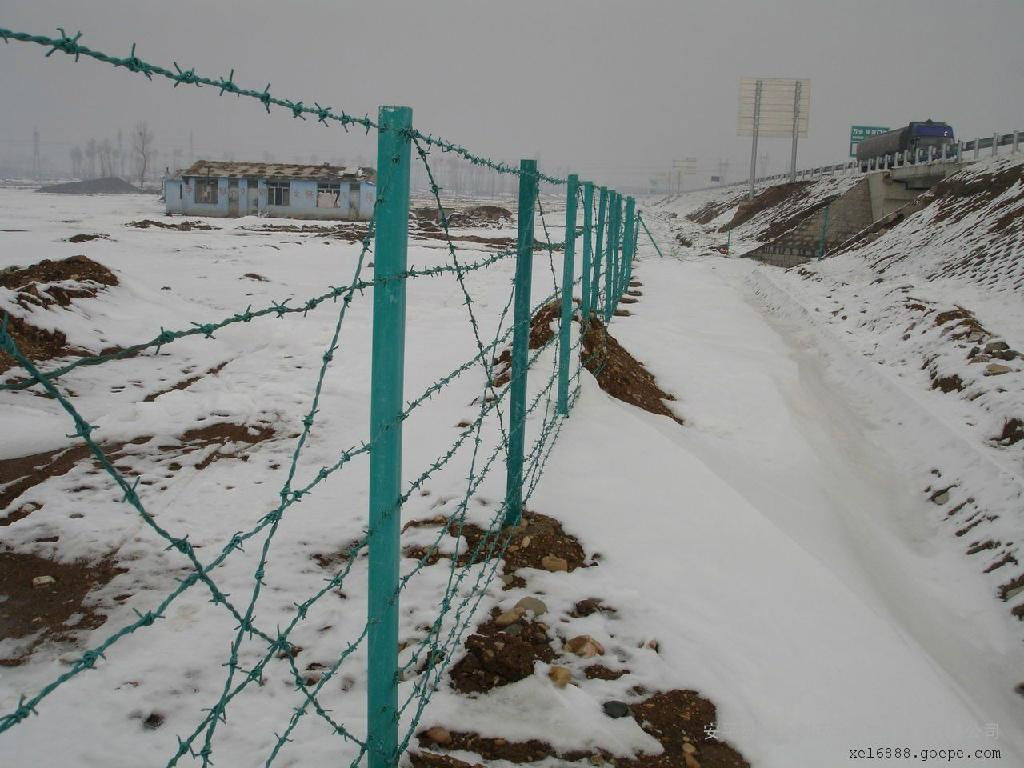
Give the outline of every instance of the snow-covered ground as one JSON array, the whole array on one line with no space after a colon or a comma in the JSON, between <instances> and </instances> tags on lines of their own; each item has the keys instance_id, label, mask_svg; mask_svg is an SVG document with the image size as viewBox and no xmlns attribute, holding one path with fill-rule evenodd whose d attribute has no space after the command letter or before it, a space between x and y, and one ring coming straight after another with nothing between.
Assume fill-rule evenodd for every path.
<instances>
[{"instance_id":1,"label":"snow-covered ground","mask_svg":"<svg viewBox=\"0 0 1024 768\"><path fill-rule=\"evenodd\" d=\"M554 688L541 664L534 676L477 697L460 696L443 684L419 722L509 739L541 738L562 749L601 747L622 755L656 747L631 719L608 720L599 704L609 697L629 699L628 687L694 688L718 705L720 734L758 768L854 765L851 749L1001 749L1002 759L951 764L1024 765L1024 699L1012 690L1024 677L1023 632L944 518L947 511L923 492L934 468L961 481L1010 537L1020 535L1020 454L983 444L984 426L963 424L962 401L929 390L905 371L875 362L863 345L871 333L814 310L823 282L678 246L663 261L644 243L635 273L644 296L610 330L674 395L683 426L612 399L584 371L580 399L564 427L530 507L560 520L601 563L569 574L531 572L526 589L490 588L476 615L538 593L572 633L590 633L632 671L630 677ZM204 561L273 508L336 316L334 304L309 313L242 324L129 360L78 370L64 379L82 413L109 442L155 435L124 459L144 480L139 495L161 525L189 538ZM114 270L122 284L35 318L66 330L70 343L97 350L294 296L299 300L350 280L359 248L344 241L247 230L260 220L210 221L218 231L130 230L124 222L161 214L154 198L54 198L0 189L1 230L0 266L84 253ZM177 600L161 620L114 645L98 665L43 700L35 716L0 736L0 749L18 765L162 766L219 695L235 622L197 585ZM102 589L110 619L81 639L85 647L153 607L187 570L102 477L85 465L37 486L18 500L43 506L0 531L5 546L68 560L116 555L130 569ZM311 555L336 552L360 535L366 517L364 456L288 511L276 538L255 619L270 632L292 620L294 603L318 590L327 574ZM366 437L370 292L351 307L298 476L306 479ZM410 283L407 400L476 352L459 286L449 275ZM218 766L263 763L301 700L286 662L268 664L263 683L235 699L213 742ZM407 424L405 478L412 478L452 443L460 421L474 419L483 376L476 368L415 411ZM363 628L365 571L360 560L338 594L319 601L293 638L303 662L330 663ZM3 392L2 459L64 446L72 426L53 401L24 393ZM274 435L200 469L211 448L179 456L159 450L162 440L173 447L188 429L216 422L273 427ZM0 708L6 713L64 670L68 648L45 646L23 666L0 668ZM359 647L321 698L335 719L361 734L365 726L365 650ZM290 737L278 764L309 765L351 756L353 750L312 713ZM508 296L513 262L505 260L466 277L484 339L491 338ZM416 639L435 614L448 570L425 567L403 595L401 639ZM468 455L461 455L406 504L406 521L450 512L464 489ZM259 549L254 544L216 571L218 585L245 606ZM646 218L663 245L701 201L682 198ZM415 267L446 263L442 242L413 240L409 260ZM617 615L569 619L572 603L596 595L618 609ZM535 301L553 289L546 257L537 256L534 277ZM477 492L486 502L502 498L504 477L499 468ZM145 402L145 396L223 364L216 372ZM72 245L64 239L81 231L112 237ZM245 641L241 658L252 665L264 644ZM473 504L470 518L486 524L492 505ZM547 218L553 241L563 238L554 210ZM17 642L0 639L1 656L15 654ZM920 764L918 759L870 761L876 765ZM153 711L164 717L157 729L142 724ZM537 361L546 379L551 354Z\"/></svg>"}]
</instances>

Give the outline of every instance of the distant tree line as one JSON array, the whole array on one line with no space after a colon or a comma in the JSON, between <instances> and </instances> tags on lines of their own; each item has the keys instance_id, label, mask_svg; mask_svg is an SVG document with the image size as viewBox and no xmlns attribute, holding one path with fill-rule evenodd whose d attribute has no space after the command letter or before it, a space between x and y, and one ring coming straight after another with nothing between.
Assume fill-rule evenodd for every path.
<instances>
[{"instance_id":1,"label":"distant tree line","mask_svg":"<svg viewBox=\"0 0 1024 768\"><path fill-rule=\"evenodd\" d=\"M156 155L155 137L147 122L138 122L130 131L126 147L123 131L117 130L116 139L106 138L100 140L90 139L82 146L76 145L69 150L73 176L82 179L106 177L119 177L125 179L137 179L140 186L144 183L148 173L152 172Z\"/></svg>"}]
</instances>

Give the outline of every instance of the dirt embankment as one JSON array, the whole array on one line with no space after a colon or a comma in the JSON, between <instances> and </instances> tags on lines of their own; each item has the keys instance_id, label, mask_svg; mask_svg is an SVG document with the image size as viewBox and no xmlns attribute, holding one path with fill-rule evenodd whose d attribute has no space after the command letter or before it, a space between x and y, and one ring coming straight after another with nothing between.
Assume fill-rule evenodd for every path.
<instances>
[{"instance_id":1,"label":"dirt embankment","mask_svg":"<svg viewBox=\"0 0 1024 768\"><path fill-rule=\"evenodd\" d=\"M36 192L66 194L138 194L143 192L117 176L102 178L45 186L36 190Z\"/></svg>"},{"instance_id":2,"label":"dirt embankment","mask_svg":"<svg viewBox=\"0 0 1024 768\"><path fill-rule=\"evenodd\" d=\"M652 413L667 416L682 425L684 420L675 414L666 403L677 399L659 387L654 376L613 337L599 320L592 318L583 339L583 364L594 376L601 388L613 397L641 408Z\"/></svg>"},{"instance_id":3,"label":"dirt embankment","mask_svg":"<svg viewBox=\"0 0 1024 768\"><path fill-rule=\"evenodd\" d=\"M769 187L756 195L753 199L740 202L732 219L718 230L724 232L731 230L747 222L765 210L786 204L793 205L806 196L807 189L813 182L791 182ZM770 239L771 235L763 234L760 239Z\"/></svg>"},{"instance_id":4,"label":"dirt embankment","mask_svg":"<svg viewBox=\"0 0 1024 768\"><path fill-rule=\"evenodd\" d=\"M80 255L57 261L45 260L25 268L16 267L0 272L0 286L15 292L15 302L30 313L34 308L44 308L53 306L68 307L74 299L95 297L99 291L118 284L118 278L103 265ZM66 335L60 331L36 327L27 318L10 316L7 323L7 331L23 354L33 361L45 360L71 354L87 354L83 351L69 347ZM15 359L0 349L0 374L16 366Z\"/></svg>"}]
</instances>

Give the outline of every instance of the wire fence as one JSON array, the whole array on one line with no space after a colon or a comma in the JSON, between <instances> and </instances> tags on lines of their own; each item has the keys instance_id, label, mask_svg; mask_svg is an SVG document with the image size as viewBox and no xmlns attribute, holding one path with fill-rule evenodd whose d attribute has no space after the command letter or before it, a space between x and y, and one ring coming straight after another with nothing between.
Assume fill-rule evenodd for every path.
<instances>
[{"instance_id":1,"label":"wire fence","mask_svg":"<svg viewBox=\"0 0 1024 768\"><path fill-rule=\"evenodd\" d=\"M84 357L44 370L19 350L5 315L0 330L0 346L25 372L0 384L0 392L41 391L58 403L74 426L72 437L82 442L146 527L186 562L189 572L152 607L76 656L58 676L22 697L16 708L0 715L0 738L32 715L44 715L47 700L103 659L115 661L119 643L160 623L177 600L195 586L208 592L210 601L228 614L234 625L217 698L206 703L190 732L180 735L166 766L189 760L213 766L218 734L235 699L262 683L265 670L274 658L286 661L298 698L286 722L275 733L264 763L274 765L308 715L319 719L347 745L351 765L394 766L407 747L474 619L525 506L537 487L561 430L581 392L583 328L597 315L609 324L629 283L641 229L661 255L633 200L607 188L546 175L529 159L516 167L475 154L460 145L414 129L409 107L382 107L376 119L271 95L269 83L262 91L237 85L233 69L227 77L209 78L175 64L172 69L142 61L133 44L127 57L113 56L81 45L80 34L51 37L0 29L1 39L40 45L78 60L86 58L179 85L208 86L290 112L294 117L378 132L377 183L373 212L349 281L296 302L281 301L168 331L110 353ZM211 339L230 326L317 312L327 304L336 307L336 316L274 507L247 530L234 533L212 556L199 553L186 534L169 530L151 511L152 504L93 435L95 428L60 381L83 367L101 366L164 350L186 338ZM368 457L369 513L364 533L341 554L340 563L317 590L294 603L294 616L282 627L258 623L255 611L269 579L269 556L283 521L296 506L364 455ZM353 303L372 295L373 328L369 435L335 454L334 461L303 479L299 470L321 407L325 383L341 352L345 320ZM519 179L516 246L469 261L451 230L451 216L430 161L438 151ZM404 392L406 293L425 279L455 278L476 353L407 401ZM361 630L349 637L316 681L309 681L296 663L292 638L322 598L340 589L360 567L367 570L368 604ZM439 393L476 371L480 381L475 418L461 425L457 437L409 481L402 478L402 423ZM427 482L454 463L466 469L461 495L438 527L435 539L401 576L401 509ZM412 164L425 172L449 263L424 268L407 267ZM411 648L398 648L399 605L415 579L427 569L447 568L435 617ZM364 645L367 663L366 729L339 721L322 700L326 687ZM485 323L466 276L515 260L515 274L500 312ZM465 536L469 507L487 477L504 471L506 495L471 546ZM233 597L217 580L216 571L247 545L257 546L249 594ZM565 187L565 239L554 243L537 189L541 183ZM556 303L558 330L540 345L531 345L531 331L544 310ZM539 301L533 301L534 256L546 257L553 289ZM448 538L455 539L455 551L438 560ZM373 279L359 278L373 254ZM544 241L535 240L535 221L540 221Z\"/></svg>"}]
</instances>

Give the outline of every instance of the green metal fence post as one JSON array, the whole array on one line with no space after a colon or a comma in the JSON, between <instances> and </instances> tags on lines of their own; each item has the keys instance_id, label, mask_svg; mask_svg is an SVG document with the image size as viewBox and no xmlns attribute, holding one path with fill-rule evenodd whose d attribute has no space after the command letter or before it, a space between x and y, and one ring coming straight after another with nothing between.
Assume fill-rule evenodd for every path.
<instances>
[{"instance_id":1,"label":"green metal fence post","mask_svg":"<svg viewBox=\"0 0 1024 768\"><path fill-rule=\"evenodd\" d=\"M583 202L584 210L583 249L581 271L582 282L581 291L581 325L585 326L588 321L591 309L592 255L592 244L591 229L593 222L593 182L584 182L584 191Z\"/></svg>"},{"instance_id":2,"label":"green metal fence post","mask_svg":"<svg viewBox=\"0 0 1024 768\"><path fill-rule=\"evenodd\" d=\"M517 255L514 290L513 339L510 380L510 420L506 466L506 490L504 522L506 526L518 525L522 511L523 463L525 436L526 393L530 323L530 310L534 232L534 210L536 203L538 180L536 160L523 159L520 165Z\"/></svg>"},{"instance_id":3,"label":"green metal fence post","mask_svg":"<svg viewBox=\"0 0 1024 768\"><path fill-rule=\"evenodd\" d=\"M609 228L607 242L605 285L605 305L604 312L606 324L610 323L617 300L615 292L617 278L616 274L617 270L618 221L620 209L620 195L614 191L610 193Z\"/></svg>"},{"instance_id":4,"label":"green metal fence post","mask_svg":"<svg viewBox=\"0 0 1024 768\"><path fill-rule=\"evenodd\" d=\"M372 364L371 384L368 564L369 574L368 619L368 747L370 768L393 768L397 759L397 714L398 584L399 570L402 427L406 294L405 281L400 279L376 285L373 297ZM380 179L386 179L386 186L378 190L374 258L374 280L405 272L407 263L410 169L410 133L413 111L407 107L380 107L377 166Z\"/></svg>"},{"instance_id":5,"label":"green metal fence post","mask_svg":"<svg viewBox=\"0 0 1024 768\"><path fill-rule=\"evenodd\" d=\"M630 268L627 274L626 287L628 290L632 275L632 267L638 248L641 220L639 211L637 211L636 216L631 244Z\"/></svg>"},{"instance_id":6,"label":"green metal fence post","mask_svg":"<svg viewBox=\"0 0 1024 768\"><path fill-rule=\"evenodd\" d=\"M635 199L627 196L625 204L625 220L623 230L622 259L622 266L620 270L620 282L618 292L618 299L625 293L628 283L628 276L631 271L634 236Z\"/></svg>"},{"instance_id":7,"label":"green metal fence post","mask_svg":"<svg viewBox=\"0 0 1024 768\"><path fill-rule=\"evenodd\" d=\"M606 227L606 222L608 195L608 190L603 185L600 189L594 257L594 263L593 267L594 273L591 285L591 305L592 311L600 313L602 309L599 305L599 295L602 260L604 245L604 235Z\"/></svg>"},{"instance_id":8,"label":"green metal fence post","mask_svg":"<svg viewBox=\"0 0 1024 768\"><path fill-rule=\"evenodd\" d=\"M561 317L559 327L559 347L557 409L561 415L568 415L568 403L571 325L573 312L573 300L575 242L577 211L578 175L570 174L567 178L567 190L565 218L565 232L561 297Z\"/></svg>"}]
</instances>

